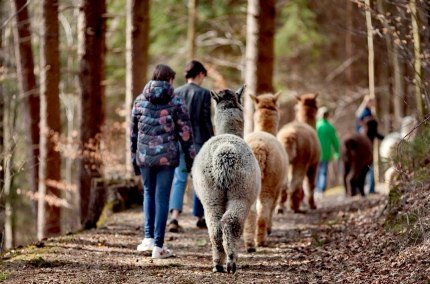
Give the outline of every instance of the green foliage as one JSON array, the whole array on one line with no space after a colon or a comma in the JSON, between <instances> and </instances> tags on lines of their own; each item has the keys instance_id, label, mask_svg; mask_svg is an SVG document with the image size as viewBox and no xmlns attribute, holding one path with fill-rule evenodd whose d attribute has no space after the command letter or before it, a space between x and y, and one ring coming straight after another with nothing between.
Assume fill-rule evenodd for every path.
<instances>
[{"instance_id":1,"label":"green foliage","mask_svg":"<svg viewBox=\"0 0 430 284\"><path fill-rule=\"evenodd\" d=\"M275 41L275 50L277 57L293 57L305 53L314 57L319 57L319 46L324 42L324 38L318 31L318 26L315 13L309 8L306 0L299 0L295 1L290 1L279 11L278 22L282 22L282 24L277 30Z\"/></svg>"},{"instance_id":2,"label":"green foliage","mask_svg":"<svg viewBox=\"0 0 430 284\"><path fill-rule=\"evenodd\" d=\"M430 213L426 199L428 196L428 190L430 187L430 157L428 153L428 146L430 143L430 126L428 123L422 125L413 141L409 142L404 141L400 146L400 151L397 152L393 159L398 168L397 174L401 175L399 180L394 183L389 192L387 208L387 214L384 225L386 229L394 233L406 235L406 245L416 244L424 239L424 232L429 229L429 224L422 220L428 220Z\"/></svg>"},{"instance_id":3,"label":"green foliage","mask_svg":"<svg viewBox=\"0 0 430 284\"><path fill-rule=\"evenodd\" d=\"M412 173L414 181L420 183L424 182L428 182L430 177L430 158L428 150L430 143L430 124L428 123L422 125L417 134L415 138L411 143L403 142L400 146L398 153L394 156L394 160L395 164L401 165L406 171Z\"/></svg>"},{"instance_id":4,"label":"green foliage","mask_svg":"<svg viewBox=\"0 0 430 284\"><path fill-rule=\"evenodd\" d=\"M0 271L0 282L2 282L8 279L9 276L6 272Z\"/></svg>"}]
</instances>

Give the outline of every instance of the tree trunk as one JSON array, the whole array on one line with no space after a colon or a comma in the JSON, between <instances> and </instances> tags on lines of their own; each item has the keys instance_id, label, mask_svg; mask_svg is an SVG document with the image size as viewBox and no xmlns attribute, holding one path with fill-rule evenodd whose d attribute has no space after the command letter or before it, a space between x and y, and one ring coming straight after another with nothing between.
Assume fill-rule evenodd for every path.
<instances>
[{"instance_id":1,"label":"tree trunk","mask_svg":"<svg viewBox=\"0 0 430 284\"><path fill-rule=\"evenodd\" d=\"M245 83L247 86L244 105L245 135L253 131L253 103L248 94L253 94L257 95L266 92L273 92L273 84L274 44L275 24L276 12L274 0L248 0L247 23L246 65Z\"/></svg>"},{"instance_id":2,"label":"tree trunk","mask_svg":"<svg viewBox=\"0 0 430 284\"><path fill-rule=\"evenodd\" d=\"M371 11L370 0L365 0L365 11L367 31L368 55L368 67L369 89L369 94L371 98L375 99L376 104L377 100L375 96L375 92L374 57L373 34L373 29L371 15ZM379 165L378 143L374 143L373 148L374 149L373 153L374 159L373 158L374 169L374 173L375 183L379 182L379 169L378 165ZM377 106L375 105L373 112L374 116L378 115L376 114Z\"/></svg>"},{"instance_id":3,"label":"tree trunk","mask_svg":"<svg viewBox=\"0 0 430 284\"><path fill-rule=\"evenodd\" d=\"M14 146L12 136L13 130L14 128L12 114L15 107L15 99L4 95L1 98L3 103L2 108L2 130L3 157L1 165L3 169L4 177L1 190L3 191L2 198L4 205L4 216L1 217L4 221L3 243L6 250L12 248L14 243L13 224L11 195L12 183L12 173L13 155L14 157L13 148Z\"/></svg>"},{"instance_id":4,"label":"tree trunk","mask_svg":"<svg viewBox=\"0 0 430 284\"><path fill-rule=\"evenodd\" d=\"M411 11L412 29L413 38L414 46L414 74L415 90L416 102L418 113L418 118L423 120L425 113L423 99L424 101L424 94L422 91L422 71L421 60L420 37L419 30L417 9L416 4L416 0L410 0L409 5Z\"/></svg>"},{"instance_id":5,"label":"tree trunk","mask_svg":"<svg viewBox=\"0 0 430 284\"><path fill-rule=\"evenodd\" d=\"M196 16L197 10L196 8L197 4L197 0L188 0L188 19L187 40L187 60L190 61L194 59L195 57L195 51L196 47L195 43L196 31L195 33L196 21L197 17Z\"/></svg>"},{"instance_id":6,"label":"tree trunk","mask_svg":"<svg viewBox=\"0 0 430 284\"><path fill-rule=\"evenodd\" d=\"M147 79L148 56L149 44L149 32L150 22L149 11L150 7L149 0L127 0L126 55L126 95L125 100L126 136L126 165L127 173L131 174L132 172L130 136L130 129L131 107L133 99L143 90Z\"/></svg>"},{"instance_id":7,"label":"tree trunk","mask_svg":"<svg viewBox=\"0 0 430 284\"><path fill-rule=\"evenodd\" d=\"M41 33L42 37L41 52L41 121L39 179L38 225L37 232L38 239L61 234L60 209L59 205L46 203L46 197L53 196L57 198L61 198L61 193L58 188L48 185L46 181L52 181L59 182L61 179L61 160L59 152L55 150L56 146L54 139L54 135L60 134L61 130L60 108L59 97L59 81L60 77L59 62L59 33L58 10L58 0L44 0L42 3L42 29Z\"/></svg>"},{"instance_id":8,"label":"tree trunk","mask_svg":"<svg viewBox=\"0 0 430 284\"><path fill-rule=\"evenodd\" d=\"M106 11L106 4L104 0L97 1L87 0L82 0L80 8L80 12L78 24L79 28L78 47L79 66L78 69L80 101L80 142L82 151L82 155L79 164L79 174L80 210L81 224L84 224L88 213L88 205L90 196L91 180L102 175L102 164L100 152L100 143L102 127L105 118L104 109L104 87L102 84L104 77L105 33L105 20L104 15Z\"/></svg>"},{"instance_id":9,"label":"tree trunk","mask_svg":"<svg viewBox=\"0 0 430 284\"><path fill-rule=\"evenodd\" d=\"M37 192L38 186L38 168L39 146L39 139L40 101L38 90L36 84L36 79L34 73L34 63L31 42L31 35L30 20L27 7L28 0L11 0L13 10L16 15L16 26L14 29L15 47L17 67L17 74L20 92L24 107L25 123L26 131L30 135L26 135L29 147L28 159L28 172L29 186L33 192Z\"/></svg>"},{"instance_id":10,"label":"tree trunk","mask_svg":"<svg viewBox=\"0 0 430 284\"><path fill-rule=\"evenodd\" d=\"M384 34L385 39L387 48L388 57L390 64L391 69L389 73L390 75L390 81L392 97L391 101L393 105L394 122L396 130L400 125L402 115L401 106L402 94L403 90L402 71L400 67L399 58L399 49L398 45L395 40L396 35L391 27L385 19L383 19L382 23L386 31ZM382 0L377 1L378 8L378 12L383 15L385 15L385 11L384 6Z\"/></svg>"},{"instance_id":11,"label":"tree trunk","mask_svg":"<svg viewBox=\"0 0 430 284\"><path fill-rule=\"evenodd\" d=\"M5 207L4 184L4 163L5 159L4 138L4 128L3 124L4 112L4 105L5 101L4 97L5 95L3 92L3 84L0 84L0 152L2 155L0 166L0 252L4 251L3 250L4 240L5 216ZM0 5L0 22L3 23L5 15L4 10L4 4L3 1ZM3 55L4 50L3 47L3 34L4 36L3 30L0 30L0 51ZM4 62L3 57L0 57L0 70L4 70L5 66Z\"/></svg>"},{"instance_id":12,"label":"tree trunk","mask_svg":"<svg viewBox=\"0 0 430 284\"><path fill-rule=\"evenodd\" d=\"M352 59L354 55L353 52L353 45L352 41L353 27L352 5L352 1L348 0L346 2L346 33L345 44L346 60L348 60ZM345 73L346 77L346 92L348 96L351 95L353 84L353 71L352 64L350 64L347 68Z\"/></svg>"}]
</instances>

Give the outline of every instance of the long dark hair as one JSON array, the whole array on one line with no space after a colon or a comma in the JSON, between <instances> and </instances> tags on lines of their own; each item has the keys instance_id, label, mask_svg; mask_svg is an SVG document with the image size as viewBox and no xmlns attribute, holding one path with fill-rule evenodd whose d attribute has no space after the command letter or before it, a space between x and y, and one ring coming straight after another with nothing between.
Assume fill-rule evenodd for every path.
<instances>
[{"instance_id":1,"label":"long dark hair","mask_svg":"<svg viewBox=\"0 0 430 284\"><path fill-rule=\"evenodd\" d=\"M169 82L170 80L175 78L176 73L172 68L167 65L162 64L158 64L155 68L154 72L153 73L152 80L163 81L165 81Z\"/></svg>"}]
</instances>

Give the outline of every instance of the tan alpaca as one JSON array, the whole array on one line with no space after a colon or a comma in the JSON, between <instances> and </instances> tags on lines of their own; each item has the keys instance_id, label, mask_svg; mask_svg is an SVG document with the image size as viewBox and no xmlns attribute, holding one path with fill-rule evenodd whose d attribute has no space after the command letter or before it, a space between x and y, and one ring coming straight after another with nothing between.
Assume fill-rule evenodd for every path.
<instances>
[{"instance_id":1,"label":"tan alpaca","mask_svg":"<svg viewBox=\"0 0 430 284\"><path fill-rule=\"evenodd\" d=\"M281 188L286 184L288 161L288 157L283 147L275 137L277 131L279 119L279 113L277 105L279 93L275 95L271 94L258 95L258 97L250 95L255 104L256 111L254 115L255 131L245 137L245 141L249 145L259 164L261 172L261 190L255 205L251 210L246 221L244 234L245 244L249 253L255 251L256 243L259 247L266 245L267 233L270 233L272 225L272 216Z\"/></svg>"},{"instance_id":2,"label":"tan alpaca","mask_svg":"<svg viewBox=\"0 0 430 284\"><path fill-rule=\"evenodd\" d=\"M307 201L311 209L316 209L313 192L314 192L315 182L320 155L320 145L315 130L317 107L316 99L319 94L306 94L301 96L297 97L298 101L296 116L296 121L287 124L278 132L277 137L278 141L283 145L288 155L289 159L290 182L288 187L286 187L282 190L279 202L279 212L283 212L285 202L288 198L290 208L295 212L300 212L300 204L303 198L303 182L305 177L307 177Z\"/></svg>"}]
</instances>

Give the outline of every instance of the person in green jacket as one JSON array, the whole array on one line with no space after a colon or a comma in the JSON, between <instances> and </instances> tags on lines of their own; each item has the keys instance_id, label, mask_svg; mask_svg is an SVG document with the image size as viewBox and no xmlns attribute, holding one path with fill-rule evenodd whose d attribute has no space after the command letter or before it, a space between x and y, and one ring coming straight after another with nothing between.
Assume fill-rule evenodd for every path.
<instances>
[{"instance_id":1,"label":"person in green jacket","mask_svg":"<svg viewBox=\"0 0 430 284\"><path fill-rule=\"evenodd\" d=\"M328 120L329 114L329 110L325 107L320 107L320 113L322 118L317 121L316 127L317 135L319 139L321 147L321 156L318 169L317 179L316 186L317 186L316 191L322 193L326 190L328 170L328 165L333 156L337 160L339 156L339 141L338 136L334 127Z\"/></svg>"}]
</instances>

